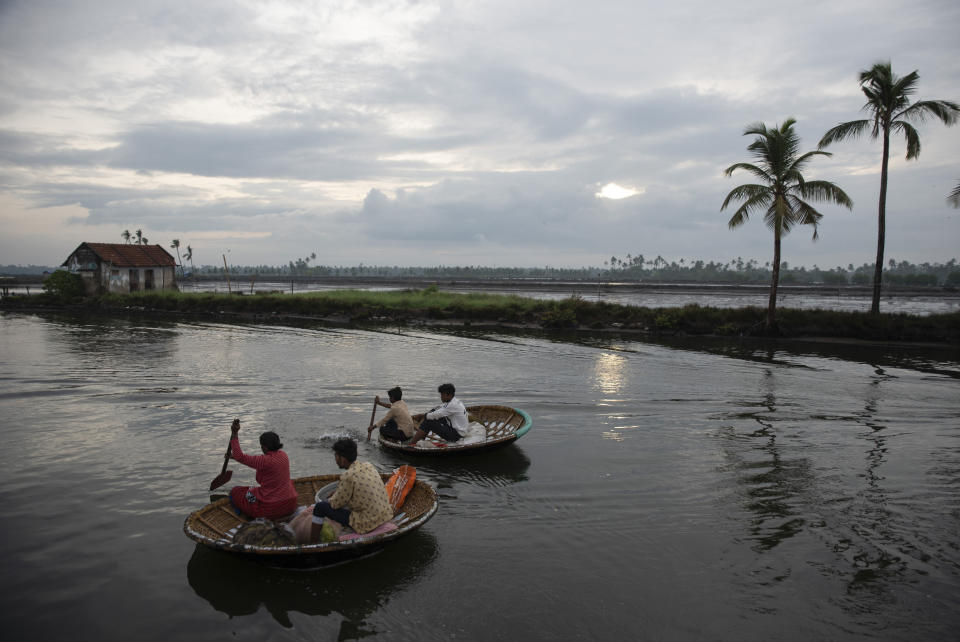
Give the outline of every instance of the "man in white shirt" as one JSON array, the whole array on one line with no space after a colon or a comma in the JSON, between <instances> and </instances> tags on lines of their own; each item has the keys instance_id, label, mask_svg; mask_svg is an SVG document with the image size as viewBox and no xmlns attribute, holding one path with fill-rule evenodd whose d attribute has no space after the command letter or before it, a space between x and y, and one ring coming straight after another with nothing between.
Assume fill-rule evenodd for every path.
<instances>
[{"instance_id":1,"label":"man in white shirt","mask_svg":"<svg viewBox=\"0 0 960 642\"><path fill-rule=\"evenodd\" d=\"M413 416L414 421L423 419L411 441L406 445L413 446L427 435L427 433L432 432L449 442L456 442L466 435L469 423L465 407L455 396L455 386L450 383L444 383L438 387L442 404L426 413Z\"/></svg>"}]
</instances>

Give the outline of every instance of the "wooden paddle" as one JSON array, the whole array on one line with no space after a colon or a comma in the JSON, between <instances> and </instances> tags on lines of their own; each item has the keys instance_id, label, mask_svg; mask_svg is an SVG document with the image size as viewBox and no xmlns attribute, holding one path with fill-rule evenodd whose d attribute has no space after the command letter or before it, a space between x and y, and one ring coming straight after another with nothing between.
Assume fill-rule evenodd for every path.
<instances>
[{"instance_id":1,"label":"wooden paddle","mask_svg":"<svg viewBox=\"0 0 960 642\"><path fill-rule=\"evenodd\" d=\"M213 481L211 482L209 490L211 491L229 482L232 477L232 471L227 469L228 464L231 452L231 446L229 440L221 473L215 477ZM239 419L235 419L233 425L239 425ZM233 436L231 433L231 442Z\"/></svg>"},{"instance_id":2,"label":"wooden paddle","mask_svg":"<svg viewBox=\"0 0 960 642\"><path fill-rule=\"evenodd\" d=\"M368 426L372 426L373 424L377 408L377 399L376 396L373 404L373 408ZM372 432L368 427L368 432L367 441L370 441Z\"/></svg>"}]
</instances>

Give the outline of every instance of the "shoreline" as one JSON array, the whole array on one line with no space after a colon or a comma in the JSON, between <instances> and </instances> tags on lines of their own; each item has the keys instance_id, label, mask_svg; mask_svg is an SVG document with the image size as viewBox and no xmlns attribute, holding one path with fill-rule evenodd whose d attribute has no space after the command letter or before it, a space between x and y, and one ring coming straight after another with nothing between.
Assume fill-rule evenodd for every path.
<instances>
[{"instance_id":1,"label":"shoreline","mask_svg":"<svg viewBox=\"0 0 960 642\"><path fill-rule=\"evenodd\" d=\"M109 295L71 302L60 301L48 294L0 298L0 311L42 314L92 315L102 317L151 317L169 320L205 320L299 326L315 324L363 328L398 327L455 330L530 332L555 336L579 334L660 338L675 337L755 338L869 345L934 346L955 350L960 344L960 312L922 316L897 313L872 316L867 313L781 307L777 311L777 332L769 333L764 329L765 307L720 308L692 305L676 308L650 308L570 298L557 301L498 294L461 294L439 291L435 287L420 291L380 292L337 290L281 295L268 294L240 296L236 293L138 293L130 295Z\"/></svg>"},{"instance_id":2,"label":"shoreline","mask_svg":"<svg viewBox=\"0 0 960 642\"><path fill-rule=\"evenodd\" d=\"M770 286L767 282L639 280L510 278L497 279L485 278L454 278L350 276L334 277L299 275L260 275L240 274L231 276L229 281L233 290L246 295L250 289L270 285L317 285L343 289L381 287L419 289L431 287L477 290L502 290L571 292L642 292L727 293L768 293ZM871 285L811 283L786 283L780 282L777 293L790 294L814 294L868 296L872 294ZM929 286L909 286L883 284L883 297L924 296L960 299L960 288L945 285ZM225 283L229 280L222 275L202 275L179 280L181 292L190 293L192 286ZM3 283L11 287L42 288L44 275L13 275L3 277ZM287 292L286 286L280 292Z\"/></svg>"}]
</instances>

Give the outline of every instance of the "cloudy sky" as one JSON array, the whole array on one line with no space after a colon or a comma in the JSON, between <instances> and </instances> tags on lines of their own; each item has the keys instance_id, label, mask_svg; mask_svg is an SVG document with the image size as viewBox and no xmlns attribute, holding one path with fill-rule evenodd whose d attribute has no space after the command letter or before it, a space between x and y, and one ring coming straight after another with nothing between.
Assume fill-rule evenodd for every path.
<instances>
[{"instance_id":1,"label":"cloudy sky","mask_svg":"<svg viewBox=\"0 0 960 642\"><path fill-rule=\"evenodd\" d=\"M315 252L319 264L555 266L599 266L612 255L641 254L676 259L772 258L772 237L759 218L733 231L719 205L734 186L752 181L747 174L723 177L723 168L748 159L744 126L759 121L772 125L794 116L804 150L812 149L829 126L862 117L858 71L889 59L896 73L921 72L918 98L960 101L960 4L953 0L839 0L798 2L593 0L361 1L320 0L0 0L0 263L58 265L80 241L119 242L126 228L167 247L174 238L194 248L195 263L280 264ZM902 138L893 145L888 205L887 259L942 262L960 255L960 213L944 200L960 179L960 128L929 122L919 128L923 145L919 161L905 162ZM806 176L835 181L855 200L853 212L826 204L818 242L800 228L784 241L784 261L822 267L873 262L881 146L868 139L831 146L834 157L814 160Z\"/></svg>"}]
</instances>

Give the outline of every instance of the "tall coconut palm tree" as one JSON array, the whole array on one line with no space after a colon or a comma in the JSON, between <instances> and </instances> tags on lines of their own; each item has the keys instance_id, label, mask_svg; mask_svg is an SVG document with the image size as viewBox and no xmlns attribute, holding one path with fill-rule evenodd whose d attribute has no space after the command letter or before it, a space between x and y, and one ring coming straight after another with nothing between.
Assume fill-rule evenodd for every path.
<instances>
[{"instance_id":1,"label":"tall coconut palm tree","mask_svg":"<svg viewBox=\"0 0 960 642\"><path fill-rule=\"evenodd\" d=\"M129 245L132 235L129 230L125 229L122 233L121 236L125 241Z\"/></svg>"},{"instance_id":2,"label":"tall coconut palm tree","mask_svg":"<svg viewBox=\"0 0 960 642\"><path fill-rule=\"evenodd\" d=\"M747 221L751 213L763 212L764 222L774 233L774 253L766 326L767 332L776 333L775 309L781 262L781 239L796 225L813 225L813 240L817 239L817 227L822 215L804 199L832 202L852 209L852 201L842 189L829 181L806 181L802 174L803 167L816 155L831 155L822 151L812 151L798 155L799 139L794 130L795 119L789 118L782 125L769 128L761 122L748 125L743 134L757 137L746 147L757 163L736 163L725 170L725 175L730 177L735 170L745 170L758 179L761 183L739 185L728 194L721 207L721 212L733 201L743 201L728 222L730 229L738 227Z\"/></svg>"},{"instance_id":3,"label":"tall coconut palm tree","mask_svg":"<svg viewBox=\"0 0 960 642\"><path fill-rule=\"evenodd\" d=\"M193 252L192 248L188 243L187 247L186 252L183 257L185 261L189 261L191 264L191 273L194 269L192 258Z\"/></svg>"},{"instance_id":4,"label":"tall coconut palm tree","mask_svg":"<svg viewBox=\"0 0 960 642\"><path fill-rule=\"evenodd\" d=\"M135 234L137 238L136 244L140 245L143 241L143 236L142 231L141 229L137 229L135 233Z\"/></svg>"},{"instance_id":5,"label":"tall coconut palm tree","mask_svg":"<svg viewBox=\"0 0 960 642\"><path fill-rule=\"evenodd\" d=\"M822 149L834 142L850 138L856 138L869 129L872 140L882 136L882 157L878 217L878 240L873 285L871 314L879 314L879 309L885 241L885 223L889 152L891 131L903 133L907 145L906 160L918 158L921 149L920 138L914 125L924 122L929 117L937 118L947 126L954 125L960 115L960 105L949 101L933 100L910 102L910 95L915 92L919 76L916 70L899 79L892 71L891 62L875 63L871 68L860 73L860 86L867 99L862 109L869 114L870 118L842 123L828 130L821 140L818 147Z\"/></svg>"},{"instance_id":6,"label":"tall coconut palm tree","mask_svg":"<svg viewBox=\"0 0 960 642\"><path fill-rule=\"evenodd\" d=\"M176 250L178 259L178 264L180 265L181 273L181 278L183 275L183 267L182 262L179 251L180 243L179 239L173 239L170 248Z\"/></svg>"}]
</instances>

